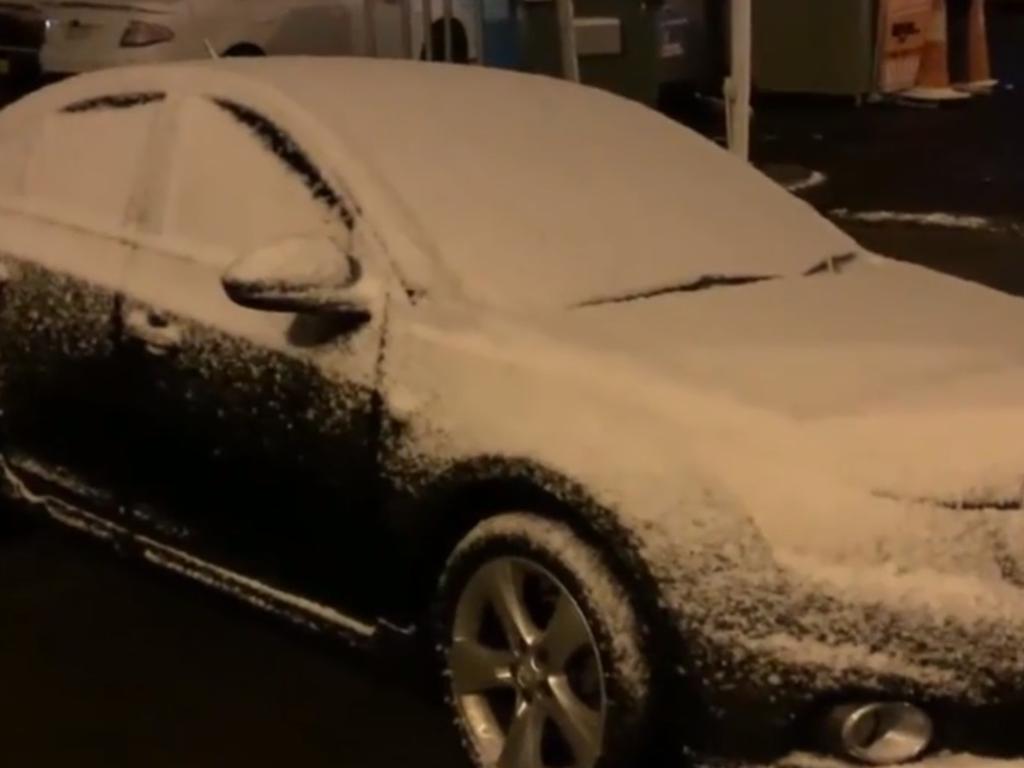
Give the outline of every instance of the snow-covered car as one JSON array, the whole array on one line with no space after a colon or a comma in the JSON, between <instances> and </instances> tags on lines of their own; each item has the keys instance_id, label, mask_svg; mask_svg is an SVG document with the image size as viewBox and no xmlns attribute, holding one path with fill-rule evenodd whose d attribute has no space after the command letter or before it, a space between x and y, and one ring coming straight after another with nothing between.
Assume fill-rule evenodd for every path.
<instances>
[{"instance_id":1,"label":"snow-covered car","mask_svg":"<svg viewBox=\"0 0 1024 768\"><path fill-rule=\"evenodd\" d=\"M520 768L648 765L646 751L751 764L820 751L884 766L938 751L1022 752L1017 721L1024 682L1024 337L1024 303L1011 296L867 253L813 210L714 145L634 102L554 79L469 67L378 60L278 58L155 65L83 75L39 91L0 112L0 400L3 470L8 494L142 558L274 612L367 645L419 637L438 647L450 703L476 765Z\"/></svg>"},{"instance_id":2,"label":"snow-covered car","mask_svg":"<svg viewBox=\"0 0 1024 768\"><path fill-rule=\"evenodd\" d=\"M288 55L360 55L403 56L403 13L401 0L355 0L133 0L129 2L80 2L76 0L49 0L44 4L45 32L39 57L44 74L57 76L116 66L204 58L213 54L231 56ZM410 51L424 55L429 46L434 59L445 57L444 0L408 0L411 37ZM451 60L464 64L477 56L476 0L453 0L452 7ZM426 45L423 19L428 10L432 18L430 46Z\"/></svg>"}]
</instances>

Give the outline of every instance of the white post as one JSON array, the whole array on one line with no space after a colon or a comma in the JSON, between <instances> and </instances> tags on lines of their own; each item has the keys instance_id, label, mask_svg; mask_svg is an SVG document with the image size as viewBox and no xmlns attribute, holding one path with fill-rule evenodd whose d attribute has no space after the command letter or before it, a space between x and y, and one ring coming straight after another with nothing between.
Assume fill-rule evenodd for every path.
<instances>
[{"instance_id":1,"label":"white post","mask_svg":"<svg viewBox=\"0 0 1024 768\"><path fill-rule=\"evenodd\" d=\"M432 0L422 0L421 8L422 12L422 31L424 40L423 45L426 61L432 61L434 57L432 30Z\"/></svg>"},{"instance_id":2,"label":"white post","mask_svg":"<svg viewBox=\"0 0 1024 768\"><path fill-rule=\"evenodd\" d=\"M568 80L575 82L580 82L579 64L575 33L575 16L573 0L556 0L557 4L563 77Z\"/></svg>"},{"instance_id":3,"label":"white post","mask_svg":"<svg viewBox=\"0 0 1024 768\"><path fill-rule=\"evenodd\" d=\"M486 25L486 10L485 6L486 0L480 0L477 4L477 12L475 20L475 27L477 43L476 59L476 63L480 65L485 65L485 55L486 51L485 47Z\"/></svg>"},{"instance_id":4,"label":"white post","mask_svg":"<svg viewBox=\"0 0 1024 768\"><path fill-rule=\"evenodd\" d=\"M752 72L752 0L731 0L731 61L730 74L725 83L725 92L728 142L730 150L738 156L745 160L749 159L750 129L751 112L750 107Z\"/></svg>"},{"instance_id":5,"label":"white post","mask_svg":"<svg viewBox=\"0 0 1024 768\"><path fill-rule=\"evenodd\" d=\"M444 40L444 61L449 63L453 61L453 17L454 13L453 6L453 0L443 0L443 18Z\"/></svg>"}]
</instances>

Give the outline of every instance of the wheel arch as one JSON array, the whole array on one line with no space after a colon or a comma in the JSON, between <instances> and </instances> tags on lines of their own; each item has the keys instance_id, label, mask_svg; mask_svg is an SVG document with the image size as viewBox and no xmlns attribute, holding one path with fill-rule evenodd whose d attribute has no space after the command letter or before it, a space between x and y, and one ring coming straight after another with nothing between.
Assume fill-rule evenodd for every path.
<instances>
[{"instance_id":1,"label":"wheel arch","mask_svg":"<svg viewBox=\"0 0 1024 768\"><path fill-rule=\"evenodd\" d=\"M643 556L636 536L614 510L602 505L586 487L572 478L532 461L485 456L457 464L437 476L424 490L416 507L421 526L415 538L419 557L410 572L410 596L415 595L418 625L425 629L429 626L429 610L447 562L459 542L484 520L506 512L526 512L568 525L581 540L598 551L611 574L625 587L644 626L640 643L653 666L651 706L656 718L655 731L663 735L674 732L673 722L660 722L663 717L673 717L684 708L693 714L697 692L690 680L681 681L676 670L689 666L688 651L679 627L662 604L660 586ZM674 737L653 739L651 749L675 748Z\"/></svg>"},{"instance_id":2,"label":"wheel arch","mask_svg":"<svg viewBox=\"0 0 1024 768\"><path fill-rule=\"evenodd\" d=\"M657 583L642 555L634 534L621 520L615 511L599 503L584 485L570 477L530 460L491 456L483 456L454 464L433 478L417 494L413 515L417 521L415 536L417 556L410 574L417 609L428 605L448 559L459 542L480 522L504 512L527 512L566 524L585 542L598 550L613 574L634 594L648 604L637 606L648 615L657 608Z\"/></svg>"}]
</instances>

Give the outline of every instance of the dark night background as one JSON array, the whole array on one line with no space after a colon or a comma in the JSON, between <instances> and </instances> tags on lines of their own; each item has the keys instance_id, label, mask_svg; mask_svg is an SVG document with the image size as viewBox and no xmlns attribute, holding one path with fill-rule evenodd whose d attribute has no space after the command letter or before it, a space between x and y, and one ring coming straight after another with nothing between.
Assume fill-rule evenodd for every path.
<instances>
[{"instance_id":1,"label":"dark night background","mask_svg":"<svg viewBox=\"0 0 1024 768\"><path fill-rule=\"evenodd\" d=\"M429 679L411 659L367 656L304 632L177 578L119 558L100 545L45 524L30 524L0 537L0 766L159 767L279 766L385 768L463 768L467 764ZM1019 4L989 17L997 72L1005 84L995 96L948 108L930 110L813 99L760 99L756 105L754 157L764 163L797 163L826 172L830 182L809 198L825 212L838 208L911 212L937 211L989 215L998 226L989 231L957 231L901 225L848 225L851 232L876 251L915 261L1024 295L1024 40L1024 8ZM713 135L721 132L717 115L685 104L672 106L675 114Z\"/></svg>"}]
</instances>

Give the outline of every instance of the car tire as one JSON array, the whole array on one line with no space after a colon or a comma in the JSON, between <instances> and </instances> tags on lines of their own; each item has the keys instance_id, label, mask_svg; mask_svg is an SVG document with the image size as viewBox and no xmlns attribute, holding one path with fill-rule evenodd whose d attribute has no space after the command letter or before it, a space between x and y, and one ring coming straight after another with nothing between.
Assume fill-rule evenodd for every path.
<instances>
[{"instance_id":1,"label":"car tire","mask_svg":"<svg viewBox=\"0 0 1024 768\"><path fill-rule=\"evenodd\" d=\"M635 765L644 748L650 719L650 663L643 649L642 625L628 593L595 548L584 542L568 525L529 513L506 513L481 522L456 547L441 579L433 617L436 645L443 673L444 691L469 756L479 768L542 768L548 765L570 765L574 768L617 768Z\"/></svg>"}]
</instances>

